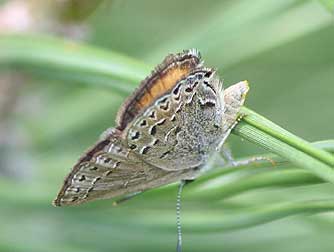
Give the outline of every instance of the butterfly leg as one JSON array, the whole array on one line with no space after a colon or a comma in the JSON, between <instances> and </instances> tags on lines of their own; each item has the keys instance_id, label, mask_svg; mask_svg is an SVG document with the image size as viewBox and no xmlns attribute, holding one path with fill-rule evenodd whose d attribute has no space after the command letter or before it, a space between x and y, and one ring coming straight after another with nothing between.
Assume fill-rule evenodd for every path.
<instances>
[{"instance_id":1,"label":"butterfly leg","mask_svg":"<svg viewBox=\"0 0 334 252\"><path fill-rule=\"evenodd\" d=\"M230 148L225 144L222 148L221 151L221 155L225 162L224 161L224 165L226 165L234 167L243 166L253 164L258 164L262 162L262 161L266 161L270 162L274 167L276 165L274 161L271 159L267 157L261 156L256 156L252 157L242 160L235 160L233 156Z\"/></svg>"}]
</instances>

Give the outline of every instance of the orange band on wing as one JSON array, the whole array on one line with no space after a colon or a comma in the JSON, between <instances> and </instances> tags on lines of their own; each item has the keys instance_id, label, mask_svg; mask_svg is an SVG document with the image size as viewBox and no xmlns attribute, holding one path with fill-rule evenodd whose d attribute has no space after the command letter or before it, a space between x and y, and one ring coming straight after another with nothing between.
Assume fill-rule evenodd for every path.
<instances>
[{"instance_id":1,"label":"orange band on wing","mask_svg":"<svg viewBox=\"0 0 334 252\"><path fill-rule=\"evenodd\" d=\"M190 69L188 66L184 67L178 66L176 67L171 69L167 71L164 75L157 79L147 91L137 102L136 106L139 110L147 106L154 102L154 100L161 96L165 93L172 89L177 82L178 81L188 75L190 71Z\"/></svg>"}]
</instances>

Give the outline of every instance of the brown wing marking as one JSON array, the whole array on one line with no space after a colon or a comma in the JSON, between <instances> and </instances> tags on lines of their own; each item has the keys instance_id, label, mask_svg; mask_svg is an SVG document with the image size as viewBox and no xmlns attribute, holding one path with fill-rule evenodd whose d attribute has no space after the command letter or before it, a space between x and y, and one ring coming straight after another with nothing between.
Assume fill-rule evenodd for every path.
<instances>
[{"instance_id":1,"label":"brown wing marking","mask_svg":"<svg viewBox=\"0 0 334 252\"><path fill-rule=\"evenodd\" d=\"M138 89L126 100L121 108L118 112L116 122L118 129L123 130L141 110L147 107L159 97L171 90L179 80L186 76L194 69L201 65L201 58L199 52L194 49L187 50L182 53L168 55L161 64L157 66L153 72L143 81L141 83Z\"/></svg>"}]
</instances>

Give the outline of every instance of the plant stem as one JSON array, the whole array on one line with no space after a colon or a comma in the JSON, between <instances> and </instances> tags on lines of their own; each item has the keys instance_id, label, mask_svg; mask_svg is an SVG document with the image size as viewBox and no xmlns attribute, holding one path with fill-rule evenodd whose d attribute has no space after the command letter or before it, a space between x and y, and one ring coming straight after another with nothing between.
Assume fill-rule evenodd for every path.
<instances>
[{"instance_id":1,"label":"plant stem","mask_svg":"<svg viewBox=\"0 0 334 252\"><path fill-rule=\"evenodd\" d=\"M280 139L286 143L316 158L333 167L334 165L334 156L326 151L320 149L313 146L308 142L296 136L275 124L262 116L251 110L243 106L241 113L247 115L243 118L246 123L253 126L270 135L278 139Z\"/></svg>"},{"instance_id":2,"label":"plant stem","mask_svg":"<svg viewBox=\"0 0 334 252\"><path fill-rule=\"evenodd\" d=\"M271 152L278 154L299 167L305 168L314 174L327 181L334 183L334 176L333 165L328 165L334 163L334 156L327 152L313 146L308 142L297 137L283 129L261 116L246 108L243 108L241 112L246 114L241 122L235 127L234 132L235 134L254 143L263 147Z\"/></svg>"}]
</instances>

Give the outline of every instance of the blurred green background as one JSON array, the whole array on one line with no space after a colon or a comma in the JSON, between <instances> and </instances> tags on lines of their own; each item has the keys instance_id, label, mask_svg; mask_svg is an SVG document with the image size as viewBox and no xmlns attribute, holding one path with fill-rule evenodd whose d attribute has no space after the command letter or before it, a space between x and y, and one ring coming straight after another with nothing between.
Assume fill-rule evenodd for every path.
<instances>
[{"instance_id":1,"label":"blurred green background","mask_svg":"<svg viewBox=\"0 0 334 252\"><path fill-rule=\"evenodd\" d=\"M41 0L23 1L0 1L0 41L10 33L39 34L74 40L123 54L153 66L161 61L167 54L189 48L199 48L207 65L218 68L226 86L247 78L251 86L246 105L309 142L333 138L334 50L334 34L333 1L279 0L179 1L175 0L161 1L152 0L138 1L113 0L107 1L81 0L45 1ZM176 190L152 198L144 196L115 207L107 200L69 208L55 208L51 204L66 174L84 150L90 146L106 128L113 126L116 113L125 96L93 81L81 82L59 77L60 73L53 72L15 71L16 68L0 67L0 251L44 252L49 251L146 251L174 251L176 242L175 211ZM334 212L309 215L305 213L246 228L242 227L228 228L210 232L200 228L192 229L192 223L206 218L212 221L233 218L242 222L252 217L249 209L302 200L333 199L334 186L325 183L291 187L270 187L246 191L216 202L183 199L184 239L184 251L236 251L240 252L283 251L333 251ZM259 148L232 135L229 141L235 157L242 157L265 152Z\"/></svg>"}]
</instances>

